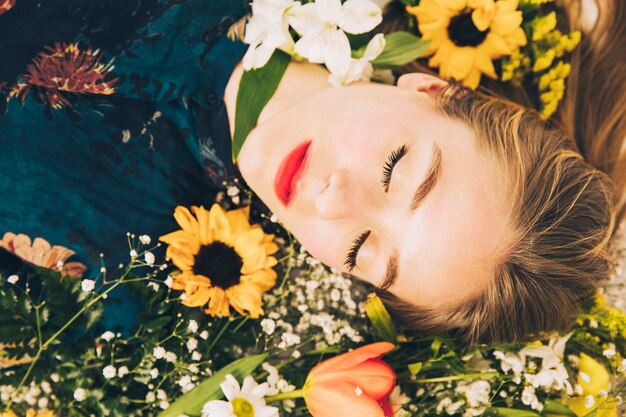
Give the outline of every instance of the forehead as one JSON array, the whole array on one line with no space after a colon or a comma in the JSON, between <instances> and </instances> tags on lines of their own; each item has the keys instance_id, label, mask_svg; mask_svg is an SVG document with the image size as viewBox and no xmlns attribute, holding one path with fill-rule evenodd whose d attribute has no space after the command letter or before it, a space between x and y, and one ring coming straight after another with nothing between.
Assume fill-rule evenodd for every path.
<instances>
[{"instance_id":1,"label":"forehead","mask_svg":"<svg viewBox=\"0 0 626 417\"><path fill-rule=\"evenodd\" d=\"M454 303L475 295L488 284L492 276L492 272L504 250L510 231L506 195L505 174L493 155L480 147L474 134L469 128L457 122L448 120L446 127L433 134L433 141L441 148L442 158L441 174L436 186L418 210L409 217L403 227L397 229L400 268L397 283L390 291L404 299L410 293L410 302L431 306L435 303Z\"/></svg>"}]
</instances>

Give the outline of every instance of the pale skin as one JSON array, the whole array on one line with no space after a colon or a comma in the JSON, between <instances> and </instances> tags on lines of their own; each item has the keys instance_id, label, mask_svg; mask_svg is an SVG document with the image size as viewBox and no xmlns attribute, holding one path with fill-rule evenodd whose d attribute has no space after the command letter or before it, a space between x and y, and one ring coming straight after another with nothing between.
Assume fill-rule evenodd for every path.
<instances>
[{"instance_id":1,"label":"pale skin","mask_svg":"<svg viewBox=\"0 0 626 417\"><path fill-rule=\"evenodd\" d=\"M502 180L503 171L492 156L478 149L476 136L468 127L444 117L434 110L432 96L446 84L441 79L424 74L406 74L399 79L396 87L360 81L343 88L332 87L327 81L328 73L321 65L292 62L273 97L261 114L257 125L244 144L238 162L241 173L248 184L310 253L326 265L378 286L385 284L390 292L419 306L434 307L459 303L476 295L489 283L492 271L503 252L511 229L508 223L507 191ZM298 184L296 197L287 208L275 195L273 184L278 166L290 151L306 140L311 140L308 167ZM232 74L224 96L232 130L234 123L236 95L243 69L240 64ZM393 168L388 190L382 184L383 168L391 153L405 145L406 152ZM366 234L367 238L359 249L354 269L350 271L344 261L355 239ZM432 186L415 202L415 193L430 175ZM392 283L386 275L390 269L396 269Z\"/></svg>"}]
</instances>

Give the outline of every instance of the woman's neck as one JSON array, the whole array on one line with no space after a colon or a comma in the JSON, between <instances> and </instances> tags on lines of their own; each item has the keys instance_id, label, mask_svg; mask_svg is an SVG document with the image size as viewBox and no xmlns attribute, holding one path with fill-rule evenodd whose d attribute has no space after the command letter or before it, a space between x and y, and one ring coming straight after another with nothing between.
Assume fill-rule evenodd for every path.
<instances>
[{"instance_id":1,"label":"woman's neck","mask_svg":"<svg viewBox=\"0 0 626 417\"><path fill-rule=\"evenodd\" d=\"M326 88L332 88L328 81L328 71L320 65L293 61L288 66L283 77L280 82L277 90L261 113L257 123L260 124L267 120L282 110L298 102L302 99ZM224 95L224 100L227 110L232 137L234 130L234 125L237 93L243 72L243 64L240 62L233 71L226 87Z\"/></svg>"}]
</instances>

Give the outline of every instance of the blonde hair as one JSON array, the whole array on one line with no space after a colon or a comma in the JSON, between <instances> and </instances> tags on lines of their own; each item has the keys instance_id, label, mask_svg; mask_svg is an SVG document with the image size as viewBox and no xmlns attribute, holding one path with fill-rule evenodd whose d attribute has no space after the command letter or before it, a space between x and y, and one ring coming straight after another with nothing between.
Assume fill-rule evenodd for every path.
<instances>
[{"instance_id":1,"label":"blonde hair","mask_svg":"<svg viewBox=\"0 0 626 417\"><path fill-rule=\"evenodd\" d=\"M570 80L570 92L557 119L545 121L532 109L533 97L496 82L489 83L496 92L475 92L453 84L441 93L435 105L441 113L472 128L480 145L493 154L501 164L512 191L511 220L514 238L494 269L488 287L477 296L460 304L429 309L421 308L386 293L380 294L405 326L429 334L453 328L458 339L465 344L521 341L544 332L564 332L571 326L581 300L592 295L602 281L608 278L612 267L608 247L615 225L616 213L623 213L624 167L615 157L624 141L626 107L625 74L620 74L622 95L611 95L613 102L603 106L604 110L597 111L585 110L591 104L586 95L593 91L591 79L581 80L581 76L590 76L589 71L574 58L575 73ZM404 18L397 3L391 3L387 8L385 31L400 30L399 21ZM406 68L402 72L426 69L418 63ZM525 105L520 105L501 96L512 97ZM589 47L583 43L581 49L583 57ZM600 63L590 68L605 68ZM626 14L621 4L622 19ZM581 113L588 116L581 122Z\"/></svg>"}]
</instances>

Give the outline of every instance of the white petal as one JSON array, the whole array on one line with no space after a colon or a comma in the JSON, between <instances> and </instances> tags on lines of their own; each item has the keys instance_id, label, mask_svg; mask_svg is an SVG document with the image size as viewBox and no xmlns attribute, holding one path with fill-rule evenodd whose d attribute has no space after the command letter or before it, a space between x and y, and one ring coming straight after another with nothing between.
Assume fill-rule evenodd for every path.
<instances>
[{"instance_id":1,"label":"white petal","mask_svg":"<svg viewBox=\"0 0 626 417\"><path fill-rule=\"evenodd\" d=\"M245 32L243 42L247 44L257 44L263 41L263 40L267 35L270 29L263 20L255 16L253 16L250 20L245 27Z\"/></svg>"},{"instance_id":2,"label":"white petal","mask_svg":"<svg viewBox=\"0 0 626 417\"><path fill-rule=\"evenodd\" d=\"M240 397L247 398L250 396L250 392L258 385L252 376L246 376L244 379L240 393Z\"/></svg>"},{"instance_id":3,"label":"white petal","mask_svg":"<svg viewBox=\"0 0 626 417\"><path fill-rule=\"evenodd\" d=\"M202 410L202 415L206 417L235 417L233 407L231 403L226 401L213 400L205 404Z\"/></svg>"},{"instance_id":4,"label":"white petal","mask_svg":"<svg viewBox=\"0 0 626 417\"><path fill-rule=\"evenodd\" d=\"M309 4L302 5L298 4L288 10L286 14L288 23L301 35L305 35L312 32L319 30L323 27L324 23L320 19L314 3L307 3Z\"/></svg>"},{"instance_id":5,"label":"white petal","mask_svg":"<svg viewBox=\"0 0 626 417\"><path fill-rule=\"evenodd\" d=\"M250 395L257 398L261 399L265 397L265 396L268 392L270 388L267 382L265 382L255 387L250 391Z\"/></svg>"},{"instance_id":6,"label":"white petal","mask_svg":"<svg viewBox=\"0 0 626 417\"><path fill-rule=\"evenodd\" d=\"M386 40L383 34L379 33L372 38L368 44L362 58L368 61L372 61L382 53L384 49L386 44Z\"/></svg>"},{"instance_id":7,"label":"white petal","mask_svg":"<svg viewBox=\"0 0 626 417\"><path fill-rule=\"evenodd\" d=\"M252 69L262 68L269 60L273 53L275 48L264 43L255 48L250 47L244 56L242 61L244 69L248 71Z\"/></svg>"},{"instance_id":8,"label":"white petal","mask_svg":"<svg viewBox=\"0 0 626 417\"><path fill-rule=\"evenodd\" d=\"M349 68L351 60L351 48L347 37L345 33L338 29L336 30L326 30L323 36L324 50L324 62L329 71L336 74L343 74L347 72Z\"/></svg>"},{"instance_id":9,"label":"white petal","mask_svg":"<svg viewBox=\"0 0 626 417\"><path fill-rule=\"evenodd\" d=\"M220 386L226 398L231 401L238 395L240 391L240 387L238 381L229 373L226 377L225 381L220 384Z\"/></svg>"},{"instance_id":10,"label":"white petal","mask_svg":"<svg viewBox=\"0 0 626 417\"><path fill-rule=\"evenodd\" d=\"M325 22L331 24L338 24L343 12L342 7L341 0L316 0L315 3L320 19Z\"/></svg>"},{"instance_id":11,"label":"white petal","mask_svg":"<svg viewBox=\"0 0 626 417\"><path fill-rule=\"evenodd\" d=\"M265 407L256 408L255 411L255 417L279 417L279 412L278 408L274 407L265 406Z\"/></svg>"},{"instance_id":12,"label":"white petal","mask_svg":"<svg viewBox=\"0 0 626 417\"><path fill-rule=\"evenodd\" d=\"M343 6L343 12L340 20L338 23L339 27L348 33L355 34L365 33L370 31L376 27L382 20L382 11L378 5L369 0L347 0Z\"/></svg>"},{"instance_id":13,"label":"white petal","mask_svg":"<svg viewBox=\"0 0 626 417\"><path fill-rule=\"evenodd\" d=\"M302 57L307 59L312 63L317 63L319 64L324 63L324 50L325 46L322 34L327 30L321 30L303 36L295 43L295 52Z\"/></svg>"}]
</instances>

